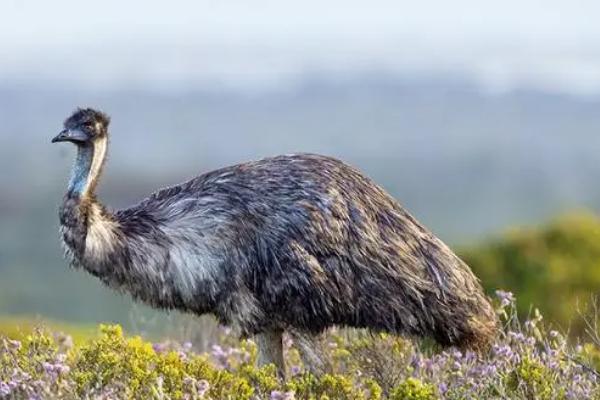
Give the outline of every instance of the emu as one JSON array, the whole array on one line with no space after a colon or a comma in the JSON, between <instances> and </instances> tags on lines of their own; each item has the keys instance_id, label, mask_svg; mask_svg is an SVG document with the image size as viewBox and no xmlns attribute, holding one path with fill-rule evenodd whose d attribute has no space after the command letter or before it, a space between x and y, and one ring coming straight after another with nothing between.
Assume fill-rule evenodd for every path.
<instances>
[{"instance_id":1,"label":"emu","mask_svg":"<svg viewBox=\"0 0 600 400\"><path fill-rule=\"evenodd\" d=\"M474 274L447 246L407 212L383 189L356 169L334 158L311 154L283 155L222 168L196 177L184 183L160 190L130 208L112 212L97 200L95 193L107 154L109 116L90 108L79 108L64 123L64 128L51 142L70 142L76 145L77 154L68 188L59 212L61 234L67 259L74 268L81 268L100 279L103 283L153 307L170 310L174 309L198 315L212 313L222 324L235 327L242 337L254 337L259 348L259 365L274 363L279 375L283 378L282 333L287 332L295 338L306 364L316 370L323 366L314 348L320 334L331 326L355 327L416 337L429 337L444 346L485 348L495 336L497 322L494 311Z\"/></svg>"}]
</instances>

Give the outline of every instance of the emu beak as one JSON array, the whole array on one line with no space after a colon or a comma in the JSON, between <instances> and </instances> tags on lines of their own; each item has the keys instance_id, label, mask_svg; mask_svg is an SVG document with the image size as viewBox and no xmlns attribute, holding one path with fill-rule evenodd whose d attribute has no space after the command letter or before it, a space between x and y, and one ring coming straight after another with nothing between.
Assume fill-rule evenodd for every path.
<instances>
[{"instance_id":1,"label":"emu beak","mask_svg":"<svg viewBox=\"0 0 600 400\"><path fill-rule=\"evenodd\" d=\"M63 142L67 141L74 142L84 142L88 140L88 136L79 129L65 129L56 136L51 140L52 143Z\"/></svg>"}]
</instances>

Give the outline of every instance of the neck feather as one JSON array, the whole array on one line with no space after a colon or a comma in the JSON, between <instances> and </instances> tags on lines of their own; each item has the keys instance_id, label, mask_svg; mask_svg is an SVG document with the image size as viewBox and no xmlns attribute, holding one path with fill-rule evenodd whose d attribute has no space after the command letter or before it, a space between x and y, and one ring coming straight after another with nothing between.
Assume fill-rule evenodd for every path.
<instances>
[{"instance_id":1,"label":"neck feather","mask_svg":"<svg viewBox=\"0 0 600 400\"><path fill-rule=\"evenodd\" d=\"M107 138L103 137L89 144L78 146L78 151L71 178L68 189L69 193L82 197L93 196L105 161L107 150Z\"/></svg>"}]
</instances>

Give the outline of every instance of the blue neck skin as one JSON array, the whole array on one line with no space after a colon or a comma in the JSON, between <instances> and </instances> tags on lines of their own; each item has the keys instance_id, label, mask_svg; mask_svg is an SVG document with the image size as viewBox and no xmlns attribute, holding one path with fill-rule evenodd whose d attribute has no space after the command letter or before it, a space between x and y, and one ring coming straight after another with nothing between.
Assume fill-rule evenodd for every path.
<instances>
[{"instance_id":1,"label":"blue neck skin","mask_svg":"<svg viewBox=\"0 0 600 400\"><path fill-rule=\"evenodd\" d=\"M78 197L82 197L88 186L88 183L91 178L90 173L94 155L94 148L91 144L77 145L77 156L72 171L72 175L68 187L68 192L77 196Z\"/></svg>"}]
</instances>

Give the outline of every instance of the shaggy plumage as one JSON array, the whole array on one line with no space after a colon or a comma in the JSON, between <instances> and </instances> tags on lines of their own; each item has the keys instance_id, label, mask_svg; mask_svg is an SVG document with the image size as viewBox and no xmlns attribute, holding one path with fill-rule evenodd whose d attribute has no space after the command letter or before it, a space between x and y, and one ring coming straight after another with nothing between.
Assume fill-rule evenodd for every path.
<instances>
[{"instance_id":1,"label":"shaggy plumage","mask_svg":"<svg viewBox=\"0 0 600 400\"><path fill-rule=\"evenodd\" d=\"M106 156L108 116L90 109L79 109L65 123L65 129L54 141L72 141L78 146L78 156L69 188L60 211L61 230L68 258L74 267L84 269L111 287L129 293L135 298L158 308L180 310L197 314L213 313L222 324L235 326L243 336L258 335L262 362L275 362L282 372L281 332L288 331L306 339L334 325L353 327L432 338L443 345L482 347L491 341L497 329L495 314L477 279L466 265L440 240L416 220L379 186L356 169L333 158L311 154L283 155L228 167L204 174L184 183L158 191L138 204L124 210L110 211L96 200L94 190Z\"/></svg>"}]
</instances>

